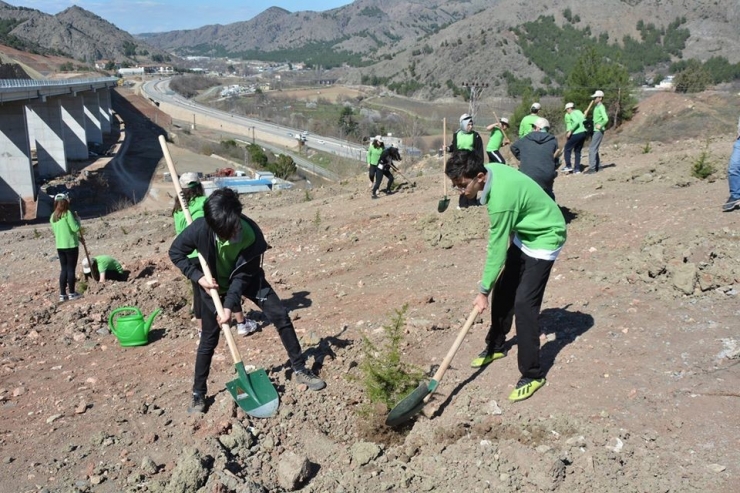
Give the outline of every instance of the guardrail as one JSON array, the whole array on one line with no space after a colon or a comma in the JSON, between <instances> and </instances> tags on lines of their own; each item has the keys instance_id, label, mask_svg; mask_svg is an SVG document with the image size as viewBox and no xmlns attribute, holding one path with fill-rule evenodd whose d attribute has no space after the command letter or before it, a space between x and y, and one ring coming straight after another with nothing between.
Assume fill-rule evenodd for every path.
<instances>
[{"instance_id":1,"label":"guardrail","mask_svg":"<svg viewBox=\"0 0 740 493\"><path fill-rule=\"evenodd\" d=\"M7 88L38 88L56 86L88 84L98 84L112 82L117 82L119 78L113 77L107 77L103 78L85 78L75 79L53 80L16 79L0 79L0 89Z\"/></svg>"}]
</instances>

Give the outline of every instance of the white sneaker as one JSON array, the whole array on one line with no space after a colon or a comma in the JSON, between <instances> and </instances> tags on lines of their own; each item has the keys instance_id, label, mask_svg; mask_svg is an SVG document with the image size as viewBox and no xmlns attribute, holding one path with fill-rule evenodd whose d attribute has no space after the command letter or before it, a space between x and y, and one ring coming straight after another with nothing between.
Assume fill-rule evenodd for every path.
<instances>
[{"instance_id":1,"label":"white sneaker","mask_svg":"<svg viewBox=\"0 0 740 493\"><path fill-rule=\"evenodd\" d=\"M237 323L237 334L241 336L245 336L254 333L257 329L257 323L250 319L246 319L244 323Z\"/></svg>"}]
</instances>

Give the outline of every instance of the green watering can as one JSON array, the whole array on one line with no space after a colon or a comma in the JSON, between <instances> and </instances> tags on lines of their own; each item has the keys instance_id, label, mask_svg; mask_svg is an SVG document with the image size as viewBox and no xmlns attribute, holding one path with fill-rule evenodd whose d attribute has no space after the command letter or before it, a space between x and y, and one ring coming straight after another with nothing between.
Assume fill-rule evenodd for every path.
<instances>
[{"instance_id":1,"label":"green watering can","mask_svg":"<svg viewBox=\"0 0 740 493\"><path fill-rule=\"evenodd\" d=\"M139 308L127 306L115 309L111 314L108 321L111 332L117 337L121 346L125 347L146 345L148 342L148 334L155 317L160 313L161 309L157 308L146 321ZM121 312L130 312L131 314L123 316L118 314Z\"/></svg>"}]
</instances>

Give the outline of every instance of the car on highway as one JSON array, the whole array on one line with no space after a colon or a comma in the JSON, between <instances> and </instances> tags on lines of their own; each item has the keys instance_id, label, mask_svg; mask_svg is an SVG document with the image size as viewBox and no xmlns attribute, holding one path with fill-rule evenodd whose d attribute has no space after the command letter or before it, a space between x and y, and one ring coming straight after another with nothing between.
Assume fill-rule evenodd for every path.
<instances>
[{"instance_id":1,"label":"car on highway","mask_svg":"<svg viewBox=\"0 0 740 493\"><path fill-rule=\"evenodd\" d=\"M318 140L318 142L317 140L318 144L322 144L322 145L326 143L324 140Z\"/></svg>"}]
</instances>

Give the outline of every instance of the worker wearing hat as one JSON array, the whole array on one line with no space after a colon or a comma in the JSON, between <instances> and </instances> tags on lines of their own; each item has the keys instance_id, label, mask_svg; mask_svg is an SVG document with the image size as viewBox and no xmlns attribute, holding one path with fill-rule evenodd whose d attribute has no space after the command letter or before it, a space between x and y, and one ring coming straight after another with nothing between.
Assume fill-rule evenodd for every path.
<instances>
[{"instance_id":1,"label":"worker wearing hat","mask_svg":"<svg viewBox=\"0 0 740 493\"><path fill-rule=\"evenodd\" d=\"M480 134L473 129L474 123L473 118L470 114L464 113L459 120L459 128L453 135L452 142L448 147L448 151L452 153L464 150L471 151L484 163L484 151L483 142ZM476 205L480 205L476 199L469 199L464 194L460 194L458 208L465 208Z\"/></svg>"},{"instance_id":2,"label":"worker wearing hat","mask_svg":"<svg viewBox=\"0 0 740 493\"><path fill-rule=\"evenodd\" d=\"M521 120L518 134L519 138L523 138L525 136L533 130L535 121L539 118L538 114L541 108L541 103L536 102L531 105L530 110L530 114L526 116Z\"/></svg>"},{"instance_id":3,"label":"worker wearing hat","mask_svg":"<svg viewBox=\"0 0 740 493\"><path fill-rule=\"evenodd\" d=\"M587 174L599 172L600 167L600 157L599 150L608 121L606 109L602 101L604 96L604 91L598 90L590 96L594 101L593 118L592 116L594 130L589 149L589 168L583 172Z\"/></svg>"},{"instance_id":4,"label":"worker wearing hat","mask_svg":"<svg viewBox=\"0 0 740 493\"><path fill-rule=\"evenodd\" d=\"M565 105L565 114L564 118L566 129L566 143L564 149L564 157L565 163L564 172L573 172L577 174L581 172L581 159L582 151L587 135L586 129L583 123L585 119L584 113L575 108L574 102L570 102ZM571 167L571 155L575 151L575 162L574 167Z\"/></svg>"},{"instance_id":5,"label":"worker wearing hat","mask_svg":"<svg viewBox=\"0 0 740 493\"><path fill-rule=\"evenodd\" d=\"M502 164L506 164L505 160L500 151L500 148L510 143L506 135L505 130L509 128L509 122L507 118L502 117L500 120L500 125L494 124L490 124L485 128L490 131L489 141L486 148L486 152L489 158L489 162L497 162Z\"/></svg>"},{"instance_id":6,"label":"worker wearing hat","mask_svg":"<svg viewBox=\"0 0 740 493\"><path fill-rule=\"evenodd\" d=\"M551 198L555 199L553 188L558 161L553 157L558 148L557 139L549 131L550 125L547 119L539 117L534 123L534 130L524 137L520 139L511 146L511 151L520 162L519 171L533 179L536 183L540 185Z\"/></svg>"}]
</instances>

